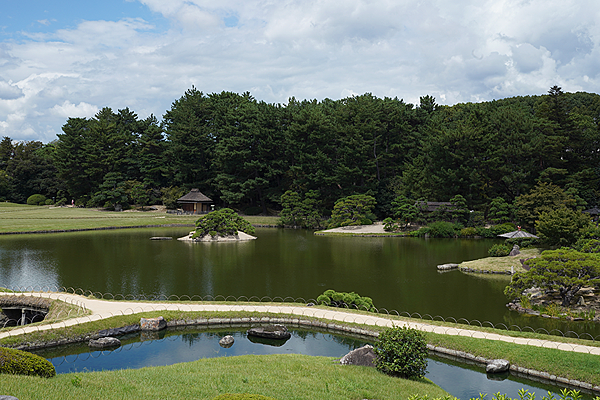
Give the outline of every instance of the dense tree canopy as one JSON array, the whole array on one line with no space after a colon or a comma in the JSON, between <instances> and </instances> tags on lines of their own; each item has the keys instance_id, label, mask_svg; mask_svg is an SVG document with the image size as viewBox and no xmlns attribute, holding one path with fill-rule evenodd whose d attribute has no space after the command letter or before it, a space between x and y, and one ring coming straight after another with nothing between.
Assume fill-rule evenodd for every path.
<instances>
[{"instance_id":1,"label":"dense tree canopy","mask_svg":"<svg viewBox=\"0 0 600 400\"><path fill-rule=\"evenodd\" d=\"M248 93L238 94L230 92L206 94L193 87L176 100L160 121L153 116L143 119L127 108L115 111L105 107L92 118L69 118L54 143L27 142L15 143L7 136L0 143L0 197L23 203L31 194L40 193L49 198L72 198L83 205L101 205L93 201L109 173L120 174L122 181L141 183L151 202L159 200L165 188L188 190L196 186L219 204L242 210L259 207L263 212L282 209L281 197L288 189L304 197L308 192L317 193L314 207L330 211L339 198L366 193L377 200L375 212L379 218L394 217L393 199L440 201L460 200L461 215L454 215L456 220L466 221L465 210L482 212L498 222L512 218L511 206L517 198L517 219L533 228L540 211L529 204L526 196L535 188L559 188L577 203L572 209L597 205L600 197L600 95L588 93L565 93L558 87L552 87L547 95L510 98L488 102L438 106L432 96L423 96L418 105L408 104L397 98L378 98L369 93L338 100L298 100L291 97L286 105L268 104L257 100ZM136 202L128 191L128 201Z\"/></svg>"}]
</instances>

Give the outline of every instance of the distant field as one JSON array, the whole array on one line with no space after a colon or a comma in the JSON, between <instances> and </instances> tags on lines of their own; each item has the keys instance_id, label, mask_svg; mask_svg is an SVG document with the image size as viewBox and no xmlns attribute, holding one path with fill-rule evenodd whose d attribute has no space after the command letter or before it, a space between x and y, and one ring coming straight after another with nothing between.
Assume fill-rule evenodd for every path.
<instances>
[{"instance_id":1,"label":"distant field","mask_svg":"<svg viewBox=\"0 0 600 400\"><path fill-rule=\"evenodd\" d=\"M9 203L0 203L0 233L76 230L115 227L123 227L179 224L184 225L192 225L198 220L199 216L168 214L163 211L108 212L95 209L43 206L33 206ZM252 216L245 218L253 224L274 225L278 222L276 217Z\"/></svg>"}]
</instances>

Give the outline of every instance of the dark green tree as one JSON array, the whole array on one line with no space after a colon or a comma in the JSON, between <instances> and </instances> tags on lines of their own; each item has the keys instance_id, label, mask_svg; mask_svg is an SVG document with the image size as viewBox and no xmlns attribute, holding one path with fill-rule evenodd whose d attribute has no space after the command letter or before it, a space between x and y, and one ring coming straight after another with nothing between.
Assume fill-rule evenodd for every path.
<instances>
[{"instance_id":1,"label":"dark green tree","mask_svg":"<svg viewBox=\"0 0 600 400\"><path fill-rule=\"evenodd\" d=\"M304 195L304 200L302 196L296 192L288 190L281 197L281 204L283 208L280 214L280 221L282 225L306 228L318 228L321 224L321 215L318 208L318 192L314 191L310 191Z\"/></svg>"},{"instance_id":2,"label":"dark green tree","mask_svg":"<svg viewBox=\"0 0 600 400\"><path fill-rule=\"evenodd\" d=\"M192 238L200 238L207 235L216 236L222 236L237 235L239 231L249 234L254 234L256 229L247 221L241 217L231 209L227 208L223 208L209 213L205 216L199 219L196 223L196 228L195 232L192 236Z\"/></svg>"},{"instance_id":3,"label":"dark green tree","mask_svg":"<svg viewBox=\"0 0 600 400\"><path fill-rule=\"evenodd\" d=\"M571 246L579 239L584 229L590 225L591 221L588 215L580 211L576 211L566 207L561 207L553 210L541 212L536 223L536 230L543 241L546 245L555 247L564 246Z\"/></svg>"},{"instance_id":4,"label":"dark green tree","mask_svg":"<svg viewBox=\"0 0 600 400\"><path fill-rule=\"evenodd\" d=\"M524 225L531 228L535 227L535 222L539 217L542 212L548 212L556 209L565 207L573 209L576 208L577 203L575 199L566 194L563 189L556 185L544 182L540 182L527 194L519 196L515 201L514 206L517 219Z\"/></svg>"},{"instance_id":5,"label":"dark green tree","mask_svg":"<svg viewBox=\"0 0 600 400\"><path fill-rule=\"evenodd\" d=\"M557 291L561 298L562 307L568 307L574 299L578 291L584 286L590 286L600 287L600 260L596 254L584 253L565 248L554 250L545 250L540 257L528 260L527 264L530 268L528 272L515 274L511 282L505 289L505 294L511 299L519 298L526 289L537 287L543 290Z\"/></svg>"},{"instance_id":6,"label":"dark green tree","mask_svg":"<svg viewBox=\"0 0 600 400\"><path fill-rule=\"evenodd\" d=\"M332 214L330 225L332 227L355 225L371 224L373 222L368 218L376 204L375 198L369 195L351 195L336 201Z\"/></svg>"},{"instance_id":7,"label":"dark green tree","mask_svg":"<svg viewBox=\"0 0 600 400\"><path fill-rule=\"evenodd\" d=\"M121 174L117 172L110 172L105 175L103 183L99 187L99 191L95 193L91 199L91 203L97 206L114 209L118 205L123 205L127 203L128 199L125 185Z\"/></svg>"}]
</instances>

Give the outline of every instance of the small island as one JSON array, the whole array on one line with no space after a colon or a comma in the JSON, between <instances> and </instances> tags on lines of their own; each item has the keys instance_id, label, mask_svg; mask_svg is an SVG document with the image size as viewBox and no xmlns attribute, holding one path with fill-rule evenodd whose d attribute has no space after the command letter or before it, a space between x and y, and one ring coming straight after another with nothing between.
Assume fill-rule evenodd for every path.
<instances>
[{"instance_id":1,"label":"small island","mask_svg":"<svg viewBox=\"0 0 600 400\"><path fill-rule=\"evenodd\" d=\"M224 242L253 240L257 238L251 235L255 233L255 228L247 221L230 208L225 208L208 213L196 222L196 229L185 236L177 240L196 242Z\"/></svg>"}]
</instances>

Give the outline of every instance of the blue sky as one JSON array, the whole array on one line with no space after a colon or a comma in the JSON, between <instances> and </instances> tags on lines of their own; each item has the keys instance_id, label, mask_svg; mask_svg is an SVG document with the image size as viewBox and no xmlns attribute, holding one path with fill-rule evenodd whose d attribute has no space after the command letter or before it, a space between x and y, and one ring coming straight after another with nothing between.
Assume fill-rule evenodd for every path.
<instances>
[{"instance_id":1,"label":"blue sky","mask_svg":"<svg viewBox=\"0 0 600 400\"><path fill-rule=\"evenodd\" d=\"M399 97L410 103L418 103L420 96L433 95L441 105L489 100L519 95L542 95L555 84L567 91L600 92L600 3L596 0L317 0L119 0L85 1L0 0L0 135L19 140L53 141L69 117L91 117L100 109L108 106L115 110L128 107L142 118L154 113L159 119L192 84L206 93L226 91L251 92L257 99L273 103L285 103L292 95L298 99L337 99L368 92L380 97Z\"/></svg>"}]
</instances>

